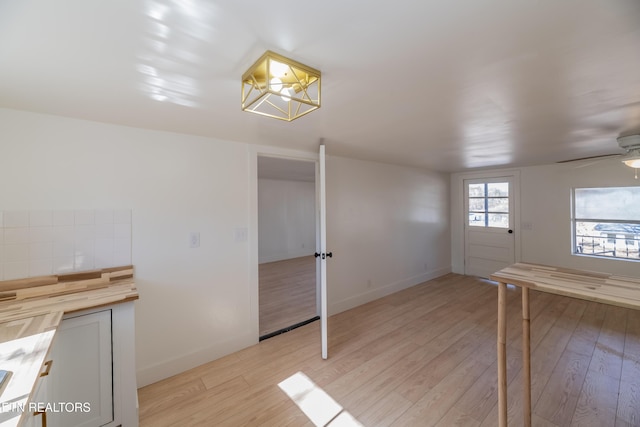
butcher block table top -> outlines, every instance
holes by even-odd
[[[511,284],[522,288],[522,355],[523,393],[523,426],[528,427],[532,425],[530,338],[530,322],[529,289],[633,309],[640,309],[640,279],[611,274],[524,263],[517,263],[492,274],[490,278],[498,283],[498,329],[497,346],[499,427],[506,427],[508,422],[507,399],[506,320],[506,285]]]
[[[640,279],[611,274],[524,263],[517,263],[492,274],[490,278],[495,281],[550,293],[634,309],[640,309]]]
[[[46,361],[58,327],[64,315],[73,312],[135,300],[139,298],[133,278],[133,266],[127,266],[91,271],[7,281],[0,281],[0,369],[12,372],[9,380],[0,391],[0,427],[9,427],[18,426],[26,417],[14,409],[21,404],[27,406],[35,391],[37,380]]]

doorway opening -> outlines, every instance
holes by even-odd
[[[258,156],[258,278],[259,300],[259,341],[263,340],[304,325],[319,319],[319,299],[317,265],[315,257],[318,228],[316,186],[316,162],[266,156]]]

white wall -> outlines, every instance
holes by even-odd
[[[579,187],[638,186],[640,182],[634,179],[633,170],[625,166],[616,157],[595,162],[591,160],[564,164],[557,164],[519,168],[520,174],[520,218],[516,220],[515,233],[519,233],[520,249],[520,257],[519,261],[607,272],[640,277],[640,263],[636,262],[596,258],[571,254],[571,188]],[[453,231],[452,236],[452,267],[455,272],[464,273],[464,243],[462,225],[464,220],[463,212],[462,179],[475,174],[452,174],[452,197],[451,202]],[[521,223],[530,223],[531,229],[521,230]],[[489,173],[483,170],[482,174]]]
[[[0,210],[33,209],[132,209],[132,256],[140,299],[136,304],[136,354],[138,383],[140,387],[258,342],[257,230],[257,152],[283,151],[208,138],[124,127],[0,108]],[[328,263],[330,313],[335,313],[450,271],[448,176],[427,171],[329,156],[327,163],[328,245],[335,255]],[[201,248],[189,248],[189,233],[201,232]],[[306,160],[318,159],[315,153],[302,154]],[[248,242],[241,239],[248,230]]]
[[[392,165],[327,156],[327,249],[333,252],[333,258],[327,262],[329,311],[330,315],[450,272],[449,176],[445,174]]]
[[[264,263],[299,257],[313,254],[315,250],[316,219],[315,210],[315,182],[266,179],[258,179],[258,219],[259,241],[259,262]]]
[[[136,348],[139,386],[144,385],[257,342],[257,321],[253,319],[249,285],[247,242],[235,242],[235,229],[248,227],[248,150],[247,145],[191,136],[102,124],[92,122],[0,109],[0,210],[29,209],[92,209],[107,208],[132,210],[132,256],[140,299],[136,304]],[[189,234],[192,230],[201,232],[201,246],[197,249],[189,249]]]

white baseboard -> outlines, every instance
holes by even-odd
[[[391,294],[411,287],[432,279],[442,276],[451,272],[451,267],[449,266],[425,272],[426,273],[386,285],[348,298],[340,301],[333,302],[329,302],[328,313],[330,315],[336,314],[350,309]]]
[[[222,342],[218,342],[213,345],[167,360],[145,368],[138,368],[136,373],[138,388],[143,387],[169,377],[201,365],[227,355],[258,343],[257,337],[252,334],[248,334]]]
[[[143,387],[201,365],[245,348],[258,343],[257,335],[252,334],[243,334],[245,335],[221,342],[217,342],[213,345],[163,361],[154,365],[143,368],[138,367],[136,374],[138,387]],[[356,295],[337,302],[329,302],[329,315],[336,314],[424,282],[452,272],[450,266],[431,271]]]

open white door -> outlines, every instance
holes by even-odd
[[[320,227],[319,234],[319,249],[316,255],[316,262],[319,263],[317,270],[320,276],[320,310],[321,332],[321,351],[323,359],[327,359],[328,355],[327,311],[327,284],[326,265],[328,257],[332,257],[331,252],[327,253],[326,244],[326,204],[325,181],[325,147],[322,143],[319,148],[319,177],[318,181],[319,189],[319,223]]]

